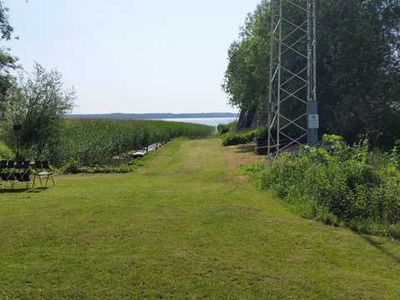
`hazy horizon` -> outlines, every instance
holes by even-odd
[[[227,63],[227,53],[229,46],[238,36],[240,27],[244,22],[247,14],[255,9],[260,0],[242,1],[233,1],[223,0],[215,2],[210,0],[192,2],[180,0],[146,2],[133,0],[102,1],[52,0],[32,1],[9,0],[4,3],[10,10],[10,21],[20,39],[10,42],[11,52],[20,59],[20,64],[28,71],[32,70],[32,65],[37,62],[49,69],[56,69],[62,73],[67,87],[74,86],[77,91],[78,98],[73,113],[80,114],[125,113],[187,113],[238,112],[227,104],[228,99],[221,89],[224,73]]]
[[[123,114],[130,115],[128,114],[137,115],[156,114],[161,114],[165,115],[169,114],[178,115],[191,115],[210,114],[238,114],[238,112],[232,111],[223,111],[225,112],[219,111],[215,111],[213,112],[186,112],[144,112],[140,113],[132,112],[115,112],[95,113],[77,113],[73,112],[69,114],[72,115],[78,115],[82,114],[83,115],[100,115],[119,114]]]

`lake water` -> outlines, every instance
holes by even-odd
[[[163,119],[161,120],[168,121],[178,122],[189,123],[200,124],[212,126],[216,126],[220,124],[227,124],[236,121],[236,118],[185,118],[176,118],[172,119]]]

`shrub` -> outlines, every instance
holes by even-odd
[[[129,173],[140,167],[144,165],[144,159],[137,159],[128,163],[128,164],[113,166],[110,165],[102,166],[86,167],[88,166],[81,167],[78,161],[73,160],[68,163],[61,168],[61,172],[65,174],[80,174],[78,173],[87,174],[96,174],[103,173],[101,174],[118,173]]]
[[[20,78],[16,80],[14,85],[10,89],[8,95],[8,104],[5,114],[7,139],[13,142],[16,133],[13,129],[14,125],[19,125],[20,129],[18,132],[20,148],[22,152],[36,158],[45,156],[50,151],[60,143],[60,130],[62,129],[64,116],[72,109],[75,96],[74,91],[65,89],[63,85],[62,76],[58,71],[48,71],[39,64],[35,64],[33,73],[29,75],[22,73]]]
[[[351,147],[346,145],[342,140],[334,137],[326,137],[325,141],[330,143],[328,149],[320,148],[305,147],[297,153],[284,153],[274,160],[269,160],[260,168],[253,169],[253,174],[257,175],[261,187],[273,190],[288,203],[305,217],[335,225],[345,224],[356,230],[377,234],[394,236],[400,236],[400,175],[398,154],[396,149],[391,153],[383,153],[369,150],[366,142]]]
[[[257,136],[258,138],[259,130],[251,130],[253,131],[234,133],[230,133],[223,135],[222,139],[223,141],[223,146],[230,146],[242,144],[246,144],[254,141],[254,140]]]
[[[72,159],[66,163],[61,169],[62,173],[67,174],[76,174],[80,173],[80,163],[79,161],[75,159]]]
[[[119,162],[114,161],[115,165],[99,165],[90,167],[88,166],[82,166],[78,160],[73,159],[67,163],[60,169],[61,173],[66,174],[97,174],[101,173],[105,174],[114,173],[130,173],[144,165],[146,160],[152,155],[148,154],[146,157],[140,158],[128,161],[117,161]]]
[[[232,131],[236,126],[236,122],[230,122],[232,123],[224,124],[219,124],[217,127],[217,132],[221,135],[227,134],[228,133]]]
[[[0,141],[0,159],[11,159],[14,155],[12,151],[4,142]]]

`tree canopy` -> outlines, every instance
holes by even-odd
[[[3,1],[0,0],[0,42],[3,42],[0,46],[0,106],[1,136],[12,148],[16,148],[16,142],[18,137],[20,149],[25,157],[49,157],[50,153],[54,153],[60,138],[60,132],[64,115],[71,110],[75,94],[74,90],[66,90],[63,85],[62,76],[58,71],[48,71],[39,64],[34,64],[34,70],[32,74],[27,74],[19,67],[16,64],[17,59],[10,54],[8,49],[4,46],[8,40],[13,38],[14,28],[9,24],[8,14],[8,10],[4,5]],[[18,77],[15,72],[10,71],[18,69],[20,76]],[[18,127],[20,130],[13,130]]]
[[[20,139],[20,145],[25,154],[38,157],[48,155],[57,145],[60,139],[60,131],[64,115],[72,109],[73,101],[75,97],[75,93],[73,89],[65,89],[63,83],[61,74],[56,71],[48,71],[39,64],[35,64],[33,73],[29,75],[22,73],[19,79],[17,79],[8,92],[10,99],[6,114],[9,144],[11,144],[15,134],[18,134]],[[17,133],[12,132],[15,125],[21,125],[21,131]]]
[[[318,53],[317,69],[318,73],[318,96],[321,119],[321,133],[335,133],[343,135],[349,142],[354,142],[363,137],[368,137],[374,145],[391,146],[400,135],[400,0],[317,0],[317,19]],[[229,96],[230,103],[240,109],[242,118],[250,116],[251,122],[240,120],[245,127],[266,124],[266,104],[268,99],[269,58],[270,36],[270,1],[263,0],[253,13],[249,15],[240,33],[238,40],[233,42],[228,53],[229,61],[225,76],[223,88]]]
[[[0,120],[2,116],[5,109],[7,92],[12,84],[12,77],[9,73],[11,69],[16,69],[16,58],[12,56],[9,52],[6,46],[5,48],[4,42],[12,39],[14,30],[12,26],[10,25],[8,17],[8,8],[5,7],[3,1],[0,0],[0,63]]]

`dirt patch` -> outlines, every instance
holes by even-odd
[[[229,164],[229,165],[238,167],[250,165],[252,164],[261,162],[266,159],[266,157],[262,155],[257,155],[255,152],[255,143],[250,143],[252,144],[240,145],[236,146],[224,147],[225,151],[229,151],[234,155],[227,155],[226,158]]]

